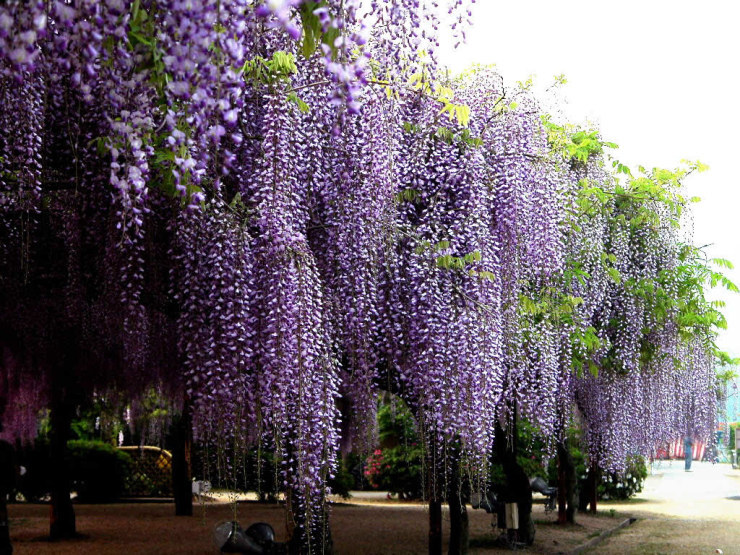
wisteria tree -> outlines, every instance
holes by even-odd
[[[175,405],[192,404],[196,433],[207,441],[232,431],[231,444],[269,442],[286,463],[283,474],[296,524],[295,542],[308,548],[324,533],[325,483],[334,466],[337,438],[337,400],[340,382],[353,406],[358,430],[372,419],[372,302],[379,269],[372,262],[390,227],[382,220],[394,205],[392,103],[384,90],[403,82],[404,71],[393,68],[402,58],[433,43],[436,13],[413,2],[375,2],[374,32],[359,21],[357,3],[174,1],[104,1],[8,2],[0,8],[2,119],[3,296],[5,400],[6,432],[15,438],[32,431],[36,409],[51,404],[59,449],[64,447],[73,390],[87,393],[109,387],[126,388],[134,398],[143,383],[165,383]],[[73,515],[63,483],[53,506],[65,508],[51,530],[55,537],[74,533]],[[359,98],[371,78],[370,59],[381,86]],[[367,140],[374,151],[358,148]]]
[[[620,470],[629,454],[652,455],[659,442],[687,435],[708,439],[714,426],[715,384],[714,365],[728,363],[728,355],[719,351],[714,343],[718,330],[726,326],[717,304],[706,301],[703,290],[720,284],[735,292],[737,287],[711,266],[732,267],[728,260],[707,260],[697,248],[690,245],[690,219],[685,216],[692,201],[681,196],[681,183],[688,174],[706,169],[699,163],[675,170],[641,168],[637,176],[618,161],[613,161],[614,175],[605,171],[603,148],[617,146],[600,140],[597,133],[549,124],[551,144],[569,165],[575,188],[567,267],[559,292],[578,302],[559,319],[561,328],[567,331],[563,345],[560,411],[558,455],[562,466],[568,467],[564,432],[571,406],[575,404],[588,448],[592,481],[592,507],[595,511],[595,484],[597,469]],[[567,515],[562,502],[561,519],[573,521],[574,498],[571,491]]]
[[[66,446],[71,410],[84,396],[124,390],[127,403],[156,386],[201,443],[216,446],[230,469],[252,446],[274,452],[289,513],[291,548],[298,553],[330,549],[327,495],[340,447],[363,449],[372,444],[378,390],[389,389],[409,404],[424,440],[431,521],[430,551],[441,550],[441,502],[452,506],[455,551],[465,550],[465,507],[459,486],[463,473],[483,490],[493,449],[499,449],[524,526],[524,540],[532,540],[530,488],[508,439],[522,414],[549,436],[558,438],[574,402],[585,425],[591,463],[617,469],[628,450],[647,450],[665,426],[707,432],[712,412],[712,326],[722,321],[695,278],[718,279],[674,231],[684,204],[674,188],[684,175],[655,172],[620,185],[601,163],[598,137],[557,132],[527,90],[511,97],[494,71],[480,68],[456,80],[438,73],[434,53],[439,23],[437,3],[414,0],[360,1],[81,0],[11,1],[0,6],[0,283],[1,423],[11,439],[33,438],[38,409],[51,407],[56,455]],[[70,535],[76,530],[62,464],[53,503],[52,536]],[[466,2],[453,0],[447,15],[460,26],[469,15]],[[684,407],[669,401],[690,375],[693,395]],[[628,434],[638,413],[651,419],[640,439]],[[618,400],[632,399],[633,411],[623,411]]]

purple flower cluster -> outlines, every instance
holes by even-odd
[[[22,80],[23,73],[33,71],[41,53],[37,43],[47,37],[47,27],[48,19],[46,11],[46,3],[41,0],[28,1],[20,0],[11,0],[0,7],[0,59],[3,75],[11,77],[18,81]]]

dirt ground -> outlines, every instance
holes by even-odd
[[[628,502],[607,502],[600,505],[601,515],[577,515],[578,525],[565,528],[554,524],[555,515],[545,515],[542,505],[535,505],[534,516],[537,526],[536,541],[527,553],[550,553],[567,552],[617,525],[630,515],[639,520],[599,544],[589,552],[607,555],[712,554],[719,548],[726,555],[740,555],[740,470],[733,470],[727,465],[696,464],[691,473],[684,473],[681,461],[655,468],[646,482],[644,491]],[[173,506],[169,503],[93,505],[76,505],[79,539],[52,543],[43,538],[48,532],[48,506],[17,504],[9,506],[11,532],[16,555],[115,554],[199,554],[218,553],[212,535],[216,523],[236,519],[245,527],[256,521],[269,522],[275,529],[279,540],[285,540],[285,515],[282,506],[245,501],[236,504],[236,516],[230,503],[209,503],[204,506],[196,505],[196,515],[190,518],[173,516]],[[336,551],[340,554],[418,554],[427,552],[427,512],[424,505],[385,500],[383,493],[371,492],[334,505],[331,518]],[[491,516],[481,511],[469,510],[470,521],[471,553],[509,553],[492,547],[498,532],[491,529]],[[445,539],[450,531],[445,517]]]
[[[51,543],[43,537],[48,531],[48,506],[18,504],[9,506],[11,534],[16,555],[115,554],[200,554],[217,553],[213,537],[213,528],[218,522],[233,520],[233,508],[227,504],[207,504],[204,510],[198,505],[194,517],[174,517],[172,504],[151,504],[76,505],[78,531],[85,536],[79,539]],[[424,505],[393,502],[369,504],[356,503],[335,504],[332,513],[332,530],[337,554],[417,554],[427,552],[427,513]],[[555,553],[569,550],[619,523],[617,519],[606,516],[581,516],[578,525],[564,528],[553,524],[554,517],[544,515],[543,506],[535,506],[534,513],[537,524],[536,541],[528,553]],[[285,540],[284,512],[281,506],[250,503],[238,503],[236,519],[245,527],[256,521],[269,522],[275,529],[279,540]],[[495,536],[491,527],[491,516],[484,512],[470,510],[471,553],[495,553],[500,551],[491,547]],[[449,531],[445,529],[445,539]]]

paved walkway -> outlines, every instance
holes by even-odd
[[[662,461],[659,467],[654,465],[653,473],[646,481],[644,490],[636,496],[634,501],[620,506],[626,509],[629,505],[633,511],[646,512],[668,516],[695,519],[715,519],[737,521],[740,525],[740,470],[733,470],[729,464],[693,463],[691,472],[684,471],[684,461]]]
[[[600,510],[614,509],[618,512],[638,516],[640,520],[595,549],[594,553],[686,554],[715,553],[718,548],[726,555],[740,555],[740,470],[733,470],[729,464],[693,463],[691,472],[685,472],[683,461],[664,461],[653,468],[653,473],[646,481],[644,490],[633,499],[625,503],[603,503]]]

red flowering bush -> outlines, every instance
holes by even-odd
[[[377,449],[367,458],[364,473],[364,475],[373,488],[378,489],[383,481],[382,471],[383,461],[383,453],[381,449]]]

